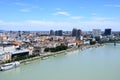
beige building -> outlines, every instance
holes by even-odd
[[[0,53],[0,61],[6,61],[11,60],[11,54],[10,53],[2,52],[4,53]]]

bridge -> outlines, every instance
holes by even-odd
[[[113,44],[114,42],[114,46],[116,46],[116,44],[120,44],[120,41],[114,41]]]

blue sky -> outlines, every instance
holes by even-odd
[[[118,0],[77,0],[0,0],[0,30],[25,30],[36,31],[34,30],[40,31],[44,30],[44,31],[52,29],[55,30],[61,29],[63,30],[67,30],[69,31],[73,29],[74,28],[78,28],[87,31],[94,29],[100,29],[104,30],[106,28],[112,28],[112,30],[116,31],[120,31],[120,1]]]

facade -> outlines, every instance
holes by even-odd
[[[76,37],[77,40],[80,40],[82,34],[82,30],[80,29],[73,28],[72,32],[72,36],[75,37]]]
[[[75,47],[76,46],[76,42],[74,41],[69,41],[71,42],[67,42],[67,46],[70,47]]]
[[[1,46],[0,48],[0,51],[6,51],[13,50],[18,46],[11,45],[9,46],[3,46],[5,47]]]
[[[112,34],[111,31],[111,29],[105,29],[104,35],[107,36]]]
[[[74,27],[72,31],[72,35],[74,38],[77,34],[77,29],[75,28]]]
[[[6,51],[2,51],[0,55],[0,61],[8,61],[9,60],[18,58],[27,56],[28,54],[29,56],[29,50],[24,50],[26,49],[22,50],[16,50]]]
[[[76,39],[79,40],[81,39],[82,32],[83,31],[79,29],[77,30]]]
[[[83,44],[86,45],[86,44],[90,44],[90,40],[83,40]]]
[[[50,30],[50,36],[56,35],[55,34],[54,30]]]
[[[97,37],[101,35],[101,29],[93,29],[93,37]]]
[[[11,60],[11,54],[9,53],[3,53],[1,54],[0,55],[0,61],[6,61]]]
[[[29,55],[29,50],[17,50],[9,52],[12,54],[11,57],[13,59],[21,57],[24,57]]]
[[[35,46],[34,48],[34,52],[35,54],[39,54],[44,53],[44,51],[45,47],[43,46]]]
[[[63,36],[63,31],[61,30],[57,30],[59,31],[55,31],[55,36]]]
[[[53,41],[63,40],[65,38],[62,36],[53,36]]]

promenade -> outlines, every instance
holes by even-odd
[[[93,45],[82,45],[79,47],[73,48],[69,48],[69,49],[56,52],[47,52],[43,53],[38,56],[37,56],[30,58],[22,60],[20,60],[20,63],[23,63],[31,61],[38,59],[44,60],[45,59],[49,58],[49,56],[57,56],[57,54],[63,54],[63,53],[67,54],[72,51],[79,50],[83,51],[84,50],[91,48],[96,48],[104,45],[102,44],[97,44]],[[3,64],[5,63],[1,63],[1,65]]]
[[[78,48],[71,48],[69,49],[56,52],[48,52],[40,54],[40,56],[38,56],[31,58],[19,61],[22,63],[27,62],[25,61],[30,61],[34,60],[39,59],[43,60],[48,58],[50,56],[56,56],[58,54],[66,53],[66,54],[72,51],[79,50],[83,51],[84,50],[91,48],[96,48],[104,45],[102,44],[97,44],[93,45],[83,45]]]

